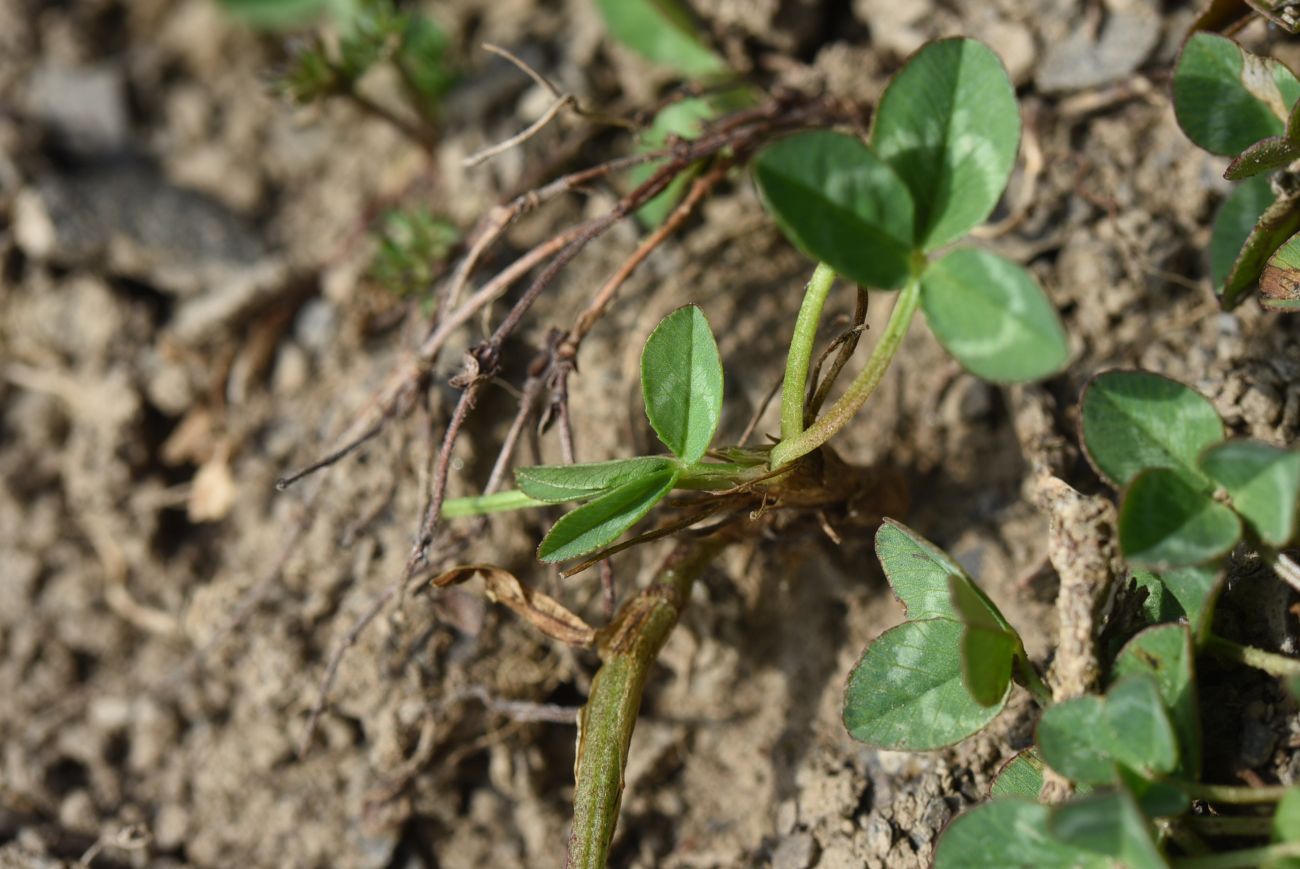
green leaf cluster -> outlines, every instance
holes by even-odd
[[[1130,563],[1164,572],[1210,564],[1225,555],[1245,534],[1270,547],[1281,547],[1295,538],[1297,503],[1300,493],[1300,453],[1255,441],[1225,439],[1223,424],[1207,398],[1175,381],[1142,371],[1109,371],[1094,378],[1083,393],[1080,416],[1081,438],[1091,463],[1106,481],[1123,493],[1119,518],[1119,542]],[[1188,616],[1201,611],[1205,592],[1188,591]],[[1203,577],[1192,584],[1194,588],[1204,588]],[[1199,593],[1201,602],[1190,599]]]
[[[641,383],[645,409],[650,425],[673,456],[649,456],[595,463],[528,467],[515,470],[518,488],[536,503],[582,502],[580,506],[563,516],[546,535],[538,550],[539,559],[550,563],[584,556],[607,546],[644,517],[676,486],[718,479],[720,470],[735,470],[735,466],[701,462],[711,444],[721,417],[723,390],[723,369],[715,340],[701,309],[689,304],[668,315],[648,337],[641,357]]]
[[[1300,198],[1287,191],[1277,195],[1265,174],[1285,169],[1300,158],[1300,81],[1283,63],[1250,53],[1229,38],[1199,31],[1189,38],[1180,55],[1174,74],[1173,89],[1176,118],[1189,138],[1209,152],[1232,157],[1224,178],[1244,182],[1227,198],[1215,220],[1209,251],[1211,276],[1223,307],[1228,310],[1241,302],[1258,282],[1262,288],[1261,303],[1272,310],[1300,310],[1299,258],[1281,253],[1285,244],[1300,250]]]
[[[971,39],[947,39],[925,45],[897,74],[882,95],[868,140],[827,130],[795,134],[764,149],[754,161],[753,173],[761,198],[783,232],[802,251],[864,287],[890,291],[919,280],[923,310],[936,337],[961,364],[976,375],[995,382],[1019,382],[1042,378],[1061,369],[1068,360],[1069,346],[1053,305],[1025,268],[988,250],[962,249],[942,252],[990,216],[1004,192],[1017,154],[1021,125],[1013,87],[994,52]]]
[[[1018,753],[1000,770],[990,788],[990,801],[958,817],[941,836],[935,854],[935,867],[980,866],[1167,866],[1154,821],[1184,815],[1192,804],[1180,782],[1198,780],[1201,748],[1191,632],[1185,624],[1163,624],[1148,629],[1130,640],[1115,659],[1110,683],[1105,695],[1085,695],[1049,705],[1038,722],[1035,747]],[[1077,795],[1052,807],[1038,803],[1047,767],[1071,782]],[[972,863],[971,853],[981,855]]]
[[[340,30],[336,45],[318,35],[308,40],[296,54],[280,81],[280,87],[288,97],[303,104],[350,92],[367,72],[380,63],[389,62],[395,67],[406,95],[421,118],[430,118],[439,101],[456,79],[448,58],[449,40],[440,27],[426,16],[398,8],[394,0],[291,0],[287,4],[274,0],[222,0],[227,7],[256,26],[298,26],[329,12]],[[300,11],[288,16],[291,7]],[[268,10],[284,6],[273,14]]]
[[[894,591],[905,608],[908,620],[873,640],[853,670],[846,689],[843,715],[846,727],[855,738],[872,745],[893,750],[929,750],[953,744],[984,728],[1006,704],[1014,674],[1031,667],[1019,636],[973,580],[948,555],[904,525],[887,519],[876,535],[876,552]]]
[[[370,266],[370,275],[393,294],[403,298],[426,293],[459,239],[459,232],[454,224],[437,216],[427,208],[417,207],[403,210],[394,210],[385,214],[376,233],[377,248]]]

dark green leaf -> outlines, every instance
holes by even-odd
[[[857,138],[828,131],[811,131],[788,137],[763,150],[754,162],[754,175],[762,199],[784,234],[803,252],[863,286],[890,290],[901,286],[909,274],[914,231],[912,195],[897,174]]]
[[[1300,145],[1285,136],[1274,136],[1256,142],[1235,157],[1224,172],[1224,179],[1232,181],[1239,181],[1283,168],[1300,157]]]
[[[1124,788],[1132,795],[1143,815],[1150,818],[1172,817],[1183,814],[1190,808],[1191,800],[1175,783],[1162,779],[1149,779],[1122,765],[1117,765],[1117,771],[1119,780]]]
[[[967,811],[954,820],[940,836],[934,855],[934,869],[1043,869],[1047,867],[1072,867],[1076,869],[1105,869],[1110,865],[1106,859],[1059,842],[1046,833],[1050,809],[1033,802],[1010,797],[996,799]]]
[[[1047,820],[1047,827],[1051,836],[1068,845],[1111,858],[1129,869],[1164,869],[1168,865],[1156,845],[1148,823],[1128,793],[1122,790],[1079,797],[1052,810]]]
[[[905,64],[880,97],[870,140],[877,154],[895,168],[910,189],[916,206],[915,243],[928,251],[958,239],[987,218],[1001,197],[1016,158],[1020,134],[1020,117],[1013,87],[997,56],[989,48],[971,39],[945,39],[925,45]]]
[[[1177,470],[1192,480],[1206,481],[1199,469],[1198,458],[1203,449],[1224,439],[1222,423],[1212,405],[1200,394],[1176,381],[1143,371],[1109,371],[1094,377],[1085,390],[1081,402],[1081,434],[1088,456],[1099,473],[1118,489],[1146,468],[1169,468]]]
[[[1240,520],[1230,509],[1216,501],[1209,490],[1195,487],[1179,471],[1157,467],[1143,472],[1133,479],[1125,492],[1119,514],[1119,541],[1124,555],[1132,564],[1160,569],[1200,564],[1227,553],[1240,538],[1242,531]]]
[[[1157,576],[1178,600],[1187,616],[1194,636],[1201,637],[1208,631],[1212,620],[1214,599],[1220,586],[1223,575],[1220,565],[1215,562],[1201,565],[1161,571]]]
[[[963,686],[960,661],[961,624],[944,618],[907,622],[888,630],[872,642],[852,672],[845,691],[844,724],[854,738],[882,749],[917,751],[935,749],[956,743],[985,727],[1005,705],[1005,700],[991,707],[980,706]]]
[[[636,479],[674,467],[674,461],[663,457],[639,457],[603,462],[568,465],[548,465],[519,468],[514,471],[518,487],[530,497],[549,503],[560,503],[587,499]]]
[[[1268,309],[1280,311],[1293,311],[1300,307],[1300,233],[1292,236],[1271,255],[1260,276],[1261,303]]]
[[[1104,723],[1105,705],[1103,698],[1090,694],[1057,703],[1044,711],[1037,726],[1037,743],[1044,761],[1055,770],[1073,781],[1097,785],[1110,783],[1115,778],[1113,760],[1108,749]]]
[[[949,576],[965,576],[964,571],[947,554],[911,529],[892,519],[885,519],[876,534],[875,545],[876,553],[895,593],[904,606],[908,618],[914,621],[938,617],[955,620],[959,618],[953,606],[949,586]]]
[[[1127,643],[1116,658],[1113,670],[1116,679],[1144,673],[1154,678],[1177,735],[1180,761],[1178,771],[1182,778],[1193,781],[1199,780],[1201,755],[1200,717],[1194,667],[1194,653],[1191,632],[1187,625],[1165,624],[1144,630]]]
[[[702,311],[693,304],[675,310],[661,322],[647,340],[641,359],[641,378],[643,399],[649,421],[662,442],[687,464],[697,462],[709,448],[720,420],[723,395],[723,369],[715,340]]]
[[[1042,789],[1044,778],[1043,772],[1045,765],[1035,749],[1030,748],[1021,751],[1008,760],[997,772],[990,786],[989,796],[993,798],[1002,797],[1019,797],[1036,801]]]
[[[965,575],[950,575],[949,585],[952,602],[964,626],[961,648],[962,678],[968,692],[980,705],[989,706],[1000,703],[1006,695],[1010,684],[1013,661],[1022,648],[1020,639],[991,601]]]
[[[1141,606],[1145,622],[1150,625],[1154,625],[1176,621],[1184,616],[1185,612],[1176,597],[1165,585],[1155,573],[1143,570],[1133,572],[1132,582],[1135,587],[1145,590],[1146,597]]]
[[[1217,294],[1222,295],[1225,284],[1233,273],[1235,264],[1257,223],[1276,198],[1268,177],[1254,177],[1237,186],[1222,204],[1215,218],[1209,249],[1210,276]],[[1258,271],[1250,280],[1258,276]]]
[[[1196,32],[1185,44],[1174,74],[1173,90],[1176,116],[1185,133],[1202,148],[1217,154],[1234,156],[1262,138],[1283,135],[1290,109],[1300,95],[1300,83],[1286,67],[1274,60],[1253,55],[1226,37]]]
[[[1220,294],[1220,304],[1225,309],[1231,309],[1241,302],[1265,270],[1269,260],[1300,228],[1300,189],[1279,197],[1265,209],[1244,243]],[[1268,306],[1285,308],[1288,297],[1294,295],[1292,282],[1281,280],[1268,286],[1275,299],[1265,295],[1262,301]],[[1274,277],[1286,278],[1286,269],[1278,269]]]
[[[588,554],[612,542],[649,512],[673,487],[677,479],[676,471],[660,471],[630,481],[562,517],[544,538],[538,550],[538,557],[545,562],[558,562]]]
[[[1054,307],[1032,276],[1020,266],[989,251],[966,249],[954,251],[928,267],[922,277],[922,303],[928,322],[937,339],[965,368],[984,379],[996,382],[1021,382],[1040,379],[1061,370],[1070,357],[1066,336]]]
[[[1264,542],[1277,546],[1287,544],[1295,534],[1297,499],[1300,495],[1300,454],[1257,441],[1233,440],[1212,447],[1202,455],[1201,464],[1204,471],[1229,492],[1234,509],[1245,519]]]
[[[597,0],[597,4],[612,35],[645,58],[669,67],[689,78],[697,78],[726,72],[726,66],[722,59],[704,44],[687,8],[675,0]]]
[[[1106,749],[1113,759],[1131,768],[1148,773],[1170,773],[1178,763],[1178,748],[1175,734],[1155,679],[1145,672],[1122,677],[1110,687],[1105,698],[1103,716],[1107,732]]]

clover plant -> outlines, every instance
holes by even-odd
[[[1093,378],[1082,398],[1079,427],[1089,459],[1104,479],[1122,490],[1118,532],[1121,551],[1132,569],[1128,590],[1145,594],[1138,629],[1106,663],[1103,692],[1054,701],[1013,628],[953,558],[903,525],[888,519],[876,535],[876,552],[908,620],[874,639],[852,672],[845,693],[843,721],[854,738],[890,750],[929,750],[951,745],[981,730],[1003,709],[1015,684],[1023,686],[1042,708],[1032,746],[1008,760],[991,785],[990,800],[958,817],[941,836],[935,852],[935,866],[1251,866],[1300,857],[1300,828],[1294,821],[1300,788],[1220,786],[1203,782],[1197,658],[1211,654],[1293,680],[1300,674],[1300,660],[1230,641],[1212,630],[1214,605],[1223,581],[1223,557],[1243,540],[1281,572],[1295,568],[1278,549],[1293,540],[1300,489],[1300,453],[1253,441],[1225,439],[1223,425],[1207,400],[1182,384],[1143,371],[1111,371]],[[1271,844],[1210,854],[1204,839],[1270,838]],[[1066,785],[1054,804],[1041,803],[1048,768]],[[1236,804],[1272,806],[1271,814],[1243,814]],[[1194,801],[1232,814],[1210,820]]]
[[[781,408],[781,440],[768,451],[733,448],[717,453],[727,461],[703,462],[721,413],[721,364],[704,315],[692,306],[673,313],[649,336],[642,359],[642,389],[648,418],[672,457],[645,457],[592,464],[518,469],[517,491],[447,502],[445,516],[575,501],[585,502],[558,522],[538,549],[543,561],[562,561],[590,554],[612,543],[674,489],[717,489],[750,484],[816,450],[848,424],[886,372],[919,306],[942,344],[972,373],[998,383],[1038,379],[1059,370],[1068,360],[1068,346],[1056,311],[1029,272],[987,249],[957,248],[932,257],[986,218],[1000,199],[1017,152],[1021,124],[1010,81],[993,52],[973,39],[948,39],[925,46],[904,66],[883,94],[869,144],[837,131],[807,131],[783,138],[757,155],[753,173],[764,202],[790,240],[820,262],[806,290],[789,349]],[[805,395],[817,325],[837,272],[862,286],[882,290],[902,288],[889,322],[864,368],[837,402],[805,429]]]
[[[1237,306],[1258,284],[1262,306],[1276,311],[1300,310],[1300,287],[1294,251],[1300,243],[1300,193],[1290,168],[1300,155],[1300,80],[1280,61],[1254,55],[1229,38],[1199,31],[1189,38],[1182,51],[1174,73],[1173,90],[1176,117],[1187,136],[1208,152],[1233,158],[1225,172],[1225,179],[1242,182],[1225,201],[1215,220],[1209,251],[1211,279],[1224,310]]]

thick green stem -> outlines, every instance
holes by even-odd
[[[692,584],[726,542],[716,539],[684,543],[670,556],[656,582],[623,607],[602,638],[602,666],[593,679],[588,700],[581,713],[575,776],[574,818],[568,846],[566,866],[587,869],[603,869],[618,818],[629,746],[647,678],[658,654],[686,606]]]
[[[1300,676],[1300,659],[1293,658],[1231,641],[1214,634],[1208,634],[1201,645],[1204,650],[1218,657],[1244,664],[1282,678]]]
[[[1276,803],[1284,796],[1289,787],[1284,786],[1266,786],[1256,787],[1179,782],[1178,787],[1193,798],[1211,802],[1238,804],[1242,805]]]
[[[1269,861],[1279,860],[1283,858],[1300,856],[1300,842],[1288,842],[1278,844],[1211,855],[1174,859],[1171,865],[1177,869],[1246,869],[1263,865]]]
[[[790,344],[782,390],[780,418],[782,441],[796,437],[803,431],[804,409],[806,387],[817,330],[825,302],[836,276],[833,270],[824,263],[819,263],[807,285]]]
[[[442,506],[441,516],[445,519],[462,518],[539,506],[546,506],[546,503],[532,498],[519,490],[508,490],[488,495],[474,496],[451,499],[447,499]]]
[[[1051,706],[1053,702],[1053,694],[1043,681],[1035,667],[1022,649],[1016,660],[1016,681],[1028,690],[1039,706],[1045,709]]]
[[[847,425],[877,387],[891,363],[906,334],[919,304],[920,294],[919,273],[912,276],[900,292],[888,322],[866,365],[843,394],[823,415],[804,431],[792,437],[784,437],[771,451],[769,466],[774,469],[782,466],[811,452],[821,446]],[[786,409],[783,403],[783,423]]]

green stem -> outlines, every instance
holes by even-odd
[[[509,490],[488,495],[472,496],[445,500],[442,506],[441,515],[443,519],[455,519],[540,506],[546,506],[546,502],[534,499],[519,490]]]
[[[1300,841],[1289,842],[1204,856],[1177,858],[1172,861],[1172,866],[1178,869],[1245,869],[1262,865],[1268,861],[1300,856]]]
[[[602,664],[592,682],[588,701],[581,714],[575,776],[574,814],[566,866],[599,869],[605,867],[620,808],[628,750],[647,677],[659,653],[688,602],[692,584],[726,542],[715,538],[681,544],[670,556],[656,582],[624,606],[609,628],[602,631]]]
[[[1210,816],[1191,816],[1185,819],[1190,827],[1200,834],[1209,836],[1258,837],[1268,837],[1272,831],[1273,819],[1269,817]]]
[[[1179,782],[1178,787],[1192,797],[1210,802],[1237,804],[1257,804],[1276,803],[1286,794],[1288,786],[1267,786],[1255,787]]]
[[[910,278],[899,294],[887,324],[866,365],[843,394],[823,415],[804,431],[792,437],[784,437],[771,451],[769,465],[775,469],[807,454],[821,446],[847,425],[878,386],[906,335],[920,300],[919,268]],[[782,413],[784,421],[785,407],[783,403]]]
[[[1211,633],[1202,641],[1202,649],[1219,657],[1247,665],[1281,678],[1300,676],[1300,660],[1254,647],[1246,646]]]
[[[1016,660],[1017,674],[1017,682],[1027,689],[1038,704],[1044,709],[1050,707],[1053,702],[1053,697],[1051,692],[1042,680],[1038,672],[1022,649]]]
[[[824,263],[819,263],[807,285],[790,344],[782,390],[780,420],[782,441],[797,437],[803,430],[804,408],[807,381],[818,326],[827,297],[836,277],[834,271]]]

